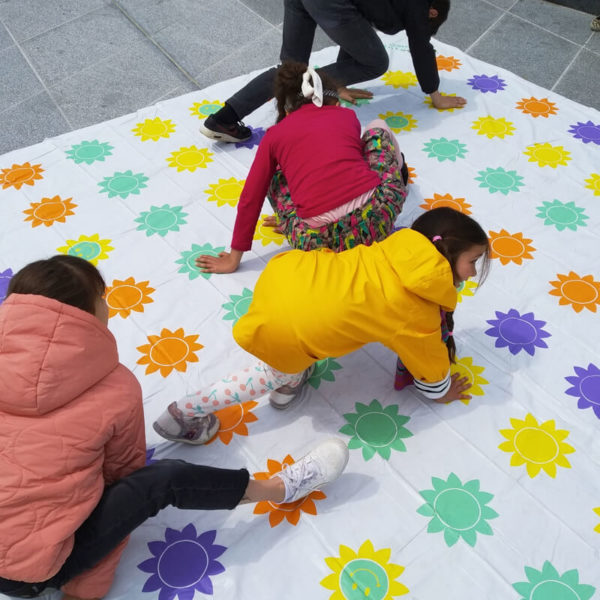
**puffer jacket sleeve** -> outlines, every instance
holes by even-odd
[[[116,428],[114,434],[105,446],[104,475],[105,484],[109,485],[126,476],[145,465],[146,451],[145,430],[143,408],[141,394],[138,390],[130,412]]]
[[[124,405],[130,407],[129,412],[124,411],[115,426],[113,435],[105,445],[104,479],[107,486],[143,467],[146,461],[146,448],[143,406],[139,385],[136,381],[128,392],[127,397],[122,398]],[[129,538],[127,537],[115,549],[93,568],[72,579],[61,588],[64,592],[80,598],[101,598],[108,592],[112,584],[117,566]]]

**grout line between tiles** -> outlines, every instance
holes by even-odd
[[[5,27],[6,30],[12,39],[16,47],[24,59],[34,75],[40,83],[43,89],[49,97],[51,101],[63,118],[70,129],[71,130],[75,129],[60,105],[57,103],[50,90],[25,52],[10,30]],[[35,94],[16,103],[17,106],[28,99],[36,96],[38,94]]]
[[[550,89],[551,91],[555,91],[556,88],[562,80],[568,71],[582,52],[584,48],[580,47],[573,57],[569,63],[555,82]]]
[[[188,80],[199,88],[201,88],[197,80],[181,65],[177,61],[173,56],[154,39],[146,29],[142,27],[126,9],[122,6],[118,0],[113,0],[113,4],[144,36],[147,39],[179,70]]]

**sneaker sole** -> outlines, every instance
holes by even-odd
[[[168,441],[184,443],[191,445],[202,445],[206,444],[215,438],[220,428],[220,421],[216,418],[215,424],[211,430],[209,430],[209,437],[205,439],[191,440],[184,438],[170,435],[155,422],[151,425],[156,433]]]
[[[216,132],[207,128],[203,124],[200,127],[200,132],[207,137],[214,140],[219,141],[230,143],[234,143],[243,142],[249,140],[252,136],[250,135],[244,138],[236,138],[227,134],[223,133]]]

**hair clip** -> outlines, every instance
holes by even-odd
[[[438,235],[436,235],[432,238],[432,242],[436,242],[437,241],[442,240],[442,236]]]

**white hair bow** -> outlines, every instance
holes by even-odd
[[[309,66],[302,76],[302,82],[301,91],[304,98],[311,99],[313,103],[318,107],[321,107],[323,103],[323,91],[321,78],[313,68]],[[312,86],[310,81],[312,78]]]

